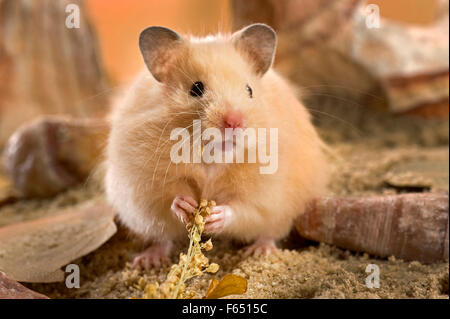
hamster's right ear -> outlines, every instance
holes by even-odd
[[[236,32],[232,36],[232,42],[240,51],[244,52],[252,63],[257,74],[262,75],[267,72],[267,71],[272,65],[275,53],[277,41],[277,37],[275,31],[269,26],[265,24],[257,23],[246,27]]]
[[[139,47],[144,60],[148,68],[156,80],[160,82],[165,82],[170,71],[171,66],[175,63],[175,60],[179,55],[184,40],[174,31],[165,27],[155,26],[147,28],[141,32],[139,39]]]

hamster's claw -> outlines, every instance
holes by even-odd
[[[136,268],[141,267],[148,271],[152,267],[158,268],[165,264],[169,264],[170,262],[169,254],[171,246],[171,244],[163,243],[155,243],[139,254],[134,258],[132,264],[132,268]]]
[[[254,242],[254,243],[247,247],[244,252],[244,257],[253,256],[257,257],[260,256],[266,256],[277,251],[277,246],[276,248],[275,242],[272,238],[262,237],[258,239]]]
[[[171,206],[171,210],[177,217],[182,223],[186,224],[190,220],[189,215],[193,214],[198,204],[192,197],[186,196],[176,196],[173,201]]]

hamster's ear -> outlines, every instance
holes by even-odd
[[[147,28],[141,32],[139,39],[139,47],[144,60],[148,68],[156,80],[160,82],[165,82],[170,71],[170,67],[174,64],[175,60],[181,52],[181,48],[184,40],[174,31],[165,27],[155,26]]]
[[[232,41],[236,48],[242,52],[244,52],[254,65],[256,73],[262,76],[271,67],[274,57],[277,39],[275,31],[269,26],[265,24],[253,24],[248,26],[233,34]]]

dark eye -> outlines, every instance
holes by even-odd
[[[246,89],[250,98],[254,97],[253,96],[253,93],[251,87],[248,85],[246,85]]]
[[[203,95],[204,91],[204,86],[202,82],[198,81],[199,82],[195,82],[192,86],[189,93],[190,93],[191,96],[196,97],[200,97]]]

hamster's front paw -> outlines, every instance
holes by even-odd
[[[194,212],[198,204],[192,197],[186,196],[176,196],[173,201],[171,206],[171,210],[177,217],[181,222],[185,224],[189,222],[190,218],[189,218]]]
[[[205,219],[205,227],[204,231],[208,234],[217,234],[221,232],[226,226],[229,222],[233,214],[233,211],[231,207],[226,205],[221,206],[216,206],[212,208],[211,215]]]

